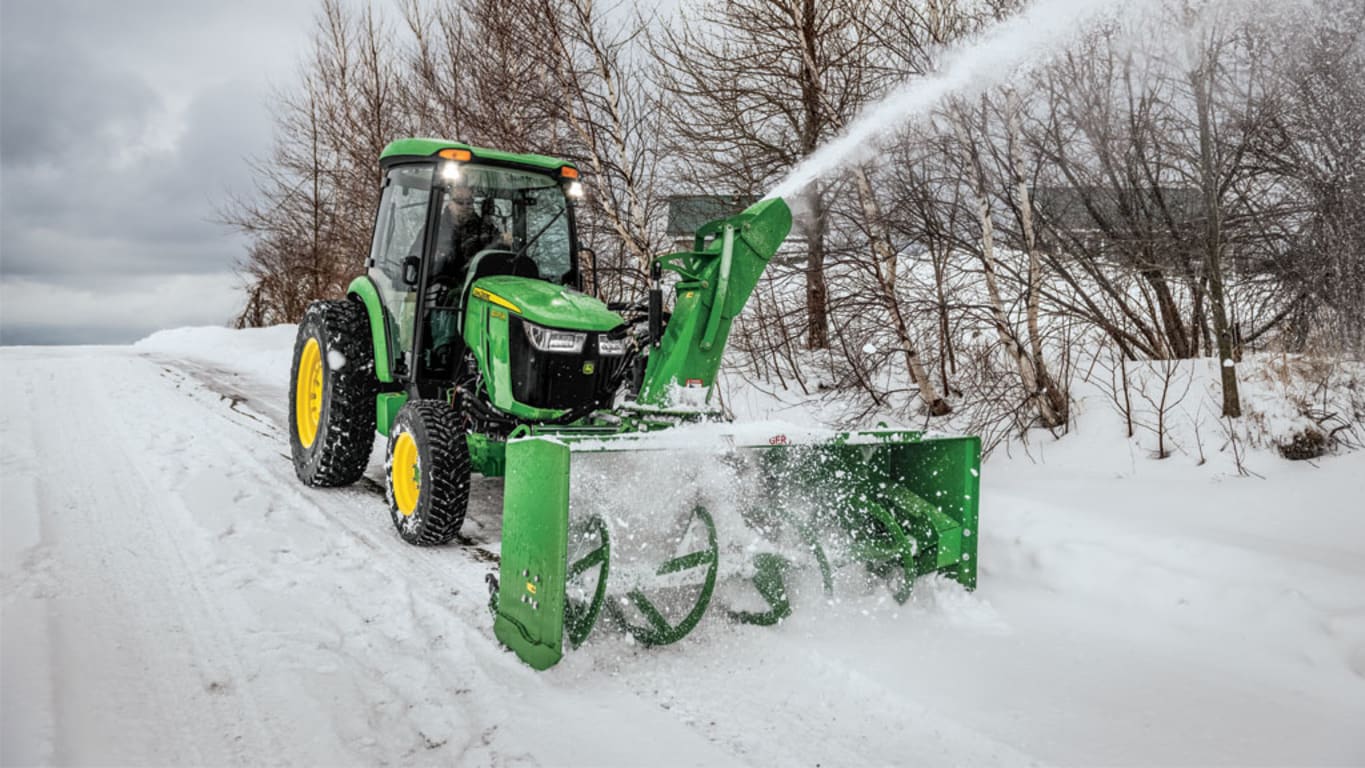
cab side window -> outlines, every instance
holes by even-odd
[[[415,288],[404,280],[404,262],[411,256],[421,256],[423,235],[429,206],[433,166],[424,164],[395,167],[389,171],[381,198],[370,257],[370,276],[377,286],[386,309],[391,362],[396,367],[406,368],[412,346],[417,311]]]

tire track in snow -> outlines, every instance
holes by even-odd
[[[137,764],[408,763],[463,756],[487,764],[508,752],[497,735],[504,707],[474,703],[470,690],[498,690],[498,679],[521,668],[490,637],[482,577],[489,563],[402,545],[372,492],[315,493],[299,486],[276,438],[199,383],[153,366],[123,349],[74,354],[65,349],[24,354],[24,374],[5,377],[7,392],[27,391],[6,401],[5,501],[25,501],[37,530],[15,543],[22,556],[9,568],[10,533],[26,524],[12,509],[5,512],[6,753],[33,760]],[[17,748],[11,736],[10,700],[22,701],[34,732]],[[24,654],[12,660],[35,672],[18,680],[10,675],[12,650]],[[13,435],[39,460],[26,461],[8,448]],[[39,583],[46,571],[58,575],[50,586]],[[9,624],[20,616],[39,628]]]
[[[59,574],[53,593],[42,597],[48,609],[47,666],[50,675],[51,716],[56,734],[51,755],[54,762],[173,763],[248,764],[254,756],[276,751],[255,727],[254,706],[249,697],[221,698],[206,677],[202,660],[233,656],[215,638],[225,627],[206,607],[180,552],[143,492],[138,466],[118,430],[105,428],[115,412],[102,381],[117,359],[96,353],[91,359],[64,360],[45,388],[20,401],[36,410],[31,449],[51,462],[37,478],[36,506],[43,544],[51,553]],[[149,712],[173,734],[191,734],[190,738],[125,739],[124,734],[138,729]],[[77,408],[84,418],[60,418],[54,410]],[[205,720],[220,727],[206,733]],[[46,360],[25,361],[41,366]]]
[[[229,403],[228,409],[263,427],[260,435],[278,441],[283,461],[290,462],[288,439],[287,390],[251,380],[240,373],[207,363],[154,357],[168,373],[176,371],[217,394]],[[437,548],[417,548],[395,539],[402,545],[396,549],[439,560],[445,558],[431,553],[453,550],[467,552],[476,560],[496,562],[497,556],[487,545],[500,539],[501,517],[501,479],[483,477],[476,474],[473,479],[469,511],[461,534],[456,538],[457,546]],[[385,446],[383,438],[376,438],[366,475],[352,488],[311,490],[325,494],[352,494],[363,492],[379,497],[379,512],[387,512],[386,490],[383,468]],[[296,484],[291,465],[290,476]]]
[[[269,424],[274,435],[251,428],[260,420],[247,414],[248,424],[239,424],[244,443],[268,443],[269,449],[243,444],[239,460],[252,470],[248,481],[283,498],[286,514],[308,514],[307,524],[329,531],[335,540],[324,550],[334,552],[365,550],[355,565],[373,572],[379,582],[368,596],[351,596],[350,614],[362,616],[362,625],[379,624],[387,646],[426,643],[426,647],[402,658],[386,658],[380,666],[365,663],[377,650],[372,633],[355,632],[356,626],[338,627],[335,643],[323,643],[318,649],[362,664],[344,666],[361,669],[365,683],[352,693],[365,698],[365,689],[388,690],[390,695],[377,697],[374,714],[392,730],[395,721],[419,722],[417,742],[425,749],[438,749],[460,738],[448,727],[450,703],[445,696],[422,690],[440,667],[426,652],[438,652],[451,635],[475,635],[493,647],[483,576],[497,556],[475,547],[416,548],[406,544],[394,534],[383,500],[372,491],[307,489],[299,485],[287,456],[273,460],[287,435],[282,424]],[[227,398],[235,407],[223,408],[221,379],[216,382],[211,395],[196,378],[177,381],[178,389],[230,421],[236,418],[222,413],[249,414],[251,396],[237,391]],[[469,691],[470,681],[452,677],[449,691]],[[311,568],[318,566],[319,553],[304,563]],[[452,563],[452,551],[467,555]],[[514,663],[508,658],[498,658],[496,664]],[[410,709],[426,713],[414,719]],[[410,631],[394,634],[395,625]],[[231,484],[241,485],[244,479],[238,476]],[[386,603],[381,607],[371,604],[375,599]]]

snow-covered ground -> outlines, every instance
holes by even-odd
[[[500,647],[492,635],[484,577],[495,570],[500,537],[500,482],[478,479],[463,543],[433,550],[408,547],[393,532],[382,494],[381,451],[375,451],[367,481],[343,491],[307,490],[293,477],[284,418],[292,327],[251,331],[192,329],[164,333],[133,347],[0,349],[0,611],[0,763],[11,764],[877,765],[1318,765],[1365,762],[1365,452],[1291,464],[1254,448],[1246,459],[1255,476],[1238,477],[1211,433],[1202,466],[1189,445],[1166,462],[1150,459],[1143,439],[1124,440],[1107,405],[1083,400],[1074,434],[997,453],[983,468],[979,591],[968,594],[951,582],[925,582],[905,608],[879,595],[845,595],[836,605],[798,602],[793,618],[773,629],[710,622],[677,646],[645,651],[603,631],[549,672],[536,673]],[[760,398],[736,396],[736,407],[749,418],[769,417]]]

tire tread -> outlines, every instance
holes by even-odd
[[[420,546],[434,546],[448,543],[458,535],[466,514],[470,490],[471,461],[465,434],[456,411],[440,400],[414,400],[404,405],[397,417],[390,437],[389,458],[391,463],[393,439],[402,430],[410,430],[418,443],[418,450],[423,462],[430,462],[429,472],[424,472],[424,482],[417,509],[410,520],[398,512],[392,490],[391,467],[386,467],[389,505],[395,524],[404,540]]]
[[[289,414],[294,463],[299,478],[308,485],[318,487],[338,487],[352,484],[362,477],[367,467],[375,436],[377,384],[374,371],[374,356],[368,316],[363,305],[353,300],[313,301],[301,322],[291,373],[291,397]],[[318,337],[322,348],[324,364],[324,410],[315,444],[307,448],[301,446],[293,420],[295,389],[297,385],[299,354],[308,337]],[[345,358],[346,364],[333,371],[330,362],[332,352],[338,352]]]

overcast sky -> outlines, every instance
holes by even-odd
[[[159,328],[225,324],[240,306],[241,294],[232,266],[244,251],[243,240],[213,220],[227,192],[249,193],[252,188],[245,158],[267,154],[271,137],[270,92],[291,83],[309,44],[316,0],[0,0],[0,344],[127,343]]]

